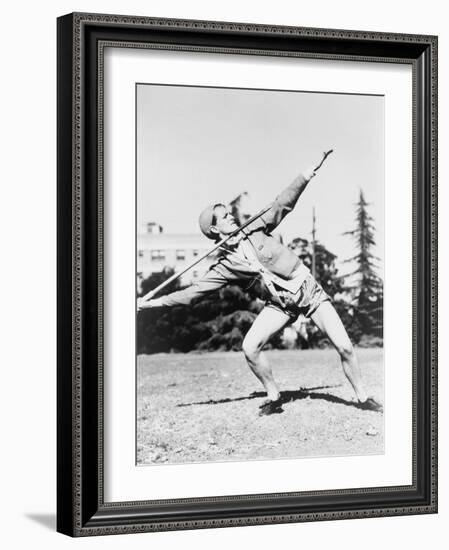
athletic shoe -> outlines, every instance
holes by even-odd
[[[279,414],[283,412],[282,403],[280,399],[273,401],[267,401],[262,404],[259,408],[260,409],[259,416],[275,414]]]
[[[370,397],[365,401],[363,402],[359,402],[357,406],[362,410],[366,410],[383,413],[383,405],[377,402],[374,398]]]

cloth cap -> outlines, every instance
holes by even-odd
[[[210,239],[215,239],[217,235],[210,231],[213,224],[214,218],[215,216],[214,209],[216,205],[210,205],[202,211],[199,217],[199,225],[201,230],[204,235]]]

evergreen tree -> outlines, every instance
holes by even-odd
[[[175,273],[174,269],[170,267],[166,267],[160,272],[154,272],[147,278],[142,281],[141,288],[140,296],[143,296],[158,286]],[[158,297],[159,296],[165,295],[178,290],[181,288],[179,279],[175,279],[173,282],[168,285],[158,293]]]
[[[354,230],[345,232],[344,235],[351,235],[355,241],[357,252],[354,256],[346,260],[346,262],[355,262],[356,266],[355,270],[345,276],[353,281],[347,285],[347,289],[352,292],[354,309],[353,320],[357,328],[359,338],[365,335],[371,335],[382,336],[383,326],[382,322],[383,314],[383,286],[382,281],[376,272],[377,268],[376,262],[377,258],[372,252],[375,242],[375,227],[373,218],[369,214],[367,208],[370,204],[366,202],[362,189],[356,207],[356,226]]]

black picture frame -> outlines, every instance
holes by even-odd
[[[58,38],[57,76],[58,88],[58,158],[57,173],[58,287],[58,400],[57,531],[72,536],[80,536],[277,523],[428,513],[437,513],[437,37],[432,36],[322,29],[95,14],[76,13],[60,17],[57,22]],[[157,45],[167,48],[223,51],[225,55],[248,53],[255,55],[291,55],[328,59],[407,63],[413,68],[413,314],[413,482],[410,486],[225,497],[213,497],[159,501],[105,503],[103,497],[102,463],[103,458],[102,297],[103,190],[102,185],[102,47],[103,43]]]

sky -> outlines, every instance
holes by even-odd
[[[280,225],[279,231],[287,241],[298,236],[310,239],[312,226],[312,208],[316,210],[317,239],[336,255],[342,274],[350,269],[341,261],[355,255],[354,241],[343,233],[355,227],[355,204],[362,189],[376,228],[374,253],[379,257],[379,271],[383,270],[384,248],[384,98],[380,96],[289,91],[257,90],[139,84],[137,88],[137,222],[139,226],[152,220],[162,225],[165,233],[198,233],[198,215],[205,206],[219,202],[227,203],[244,190],[250,194],[255,212],[270,203],[305,168],[317,164],[325,150],[335,149],[307,187],[295,208]]]

